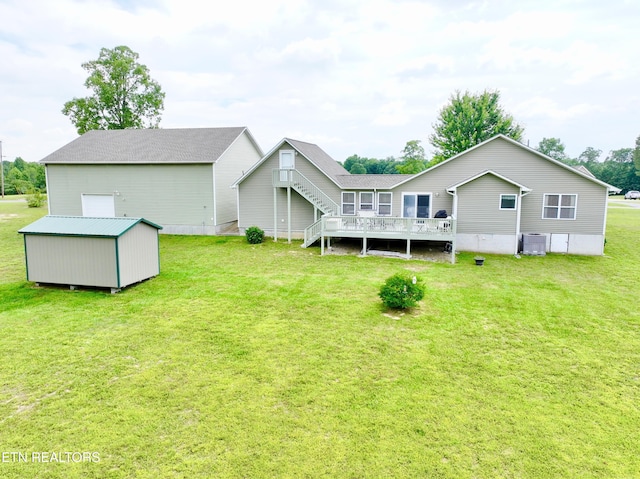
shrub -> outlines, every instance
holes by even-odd
[[[421,278],[404,273],[399,273],[392,276],[386,280],[385,284],[381,287],[379,295],[383,302],[388,308],[399,309],[406,309],[416,306],[417,302],[424,298],[425,290],[425,286]]]
[[[26,199],[28,207],[37,208],[43,206],[46,200],[46,195],[41,192],[40,190],[36,189],[27,196]]]
[[[254,226],[250,226],[252,227],[247,228],[245,234],[248,243],[253,244],[258,244],[263,242],[264,238],[264,231],[258,227]]]

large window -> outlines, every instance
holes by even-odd
[[[373,210],[374,208],[374,193],[372,192],[360,192],[360,210]]]
[[[378,215],[389,216],[392,214],[392,192],[378,192]]]
[[[430,194],[408,193],[403,193],[403,205],[402,216],[412,218],[430,218]]]
[[[545,219],[568,219],[572,220],[576,218],[577,196],[576,194],[544,194],[543,217]]]
[[[354,192],[342,192],[342,215],[355,215],[356,193]]]
[[[511,210],[516,209],[517,195],[513,194],[501,194],[500,197],[500,209],[503,210]]]

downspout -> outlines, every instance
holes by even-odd
[[[516,229],[515,248],[514,255],[517,255],[519,251],[519,241],[521,233],[521,208],[522,198],[527,195],[531,192],[531,190],[524,192],[521,188],[518,197],[518,201],[516,213]]]

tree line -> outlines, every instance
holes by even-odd
[[[383,159],[368,158],[352,155],[344,161],[343,165],[351,174],[415,174],[456,155],[498,134],[502,134],[517,141],[522,141],[524,128],[515,121],[512,115],[505,112],[499,103],[500,95],[498,91],[486,90],[478,94],[456,92],[451,96],[448,104],[441,109],[429,140],[434,149],[434,156],[428,160],[419,140],[409,140],[399,158],[390,157]],[[602,160],[603,151],[589,146],[576,158],[570,158],[565,152],[565,146],[559,138],[543,138],[535,149],[552,158],[574,167],[583,166],[596,178],[621,189],[623,193],[629,190],[640,190],[640,135],[636,140],[635,148],[624,148],[613,150]]]
[[[14,161],[3,161],[4,185],[4,193],[9,195],[22,194],[29,194],[46,191],[45,167],[41,163],[27,162],[20,157],[16,157]]]

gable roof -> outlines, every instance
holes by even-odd
[[[39,161],[45,164],[142,164],[215,163],[245,131],[259,153],[263,153],[246,127],[224,127],[220,128],[149,129],[101,130],[91,130]]]
[[[336,179],[342,175],[349,175],[350,173],[324,151],[318,145],[293,139],[284,138],[264,155],[261,160],[256,163],[237,180],[233,183],[232,187],[235,187],[241,183],[248,177],[263,163],[285,144],[289,145],[313,164],[338,186],[341,186]]]
[[[143,218],[117,217],[89,217],[67,216],[45,216],[18,231],[18,233],[29,234],[64,236],[118,237],[122,235],[130,229],[139,223],[144,223],[157,229],[162,229],[162,227]]]
[[[491,170],[486,170],[455,184],[450,186],[446,190],[451,193],[455,192],[456,189],[479,178],[488,174],[492,175],[500,179],[517,187],[522,191],[530,193],[531,189],[521,184],[502,175]]]
[[[435,169],[440,167],[445,164],[454,161],[458,158],[476,149],[480,148],[489,143],[499,139],[504,140],[554,164],[571,172],[607,188],[608,191],[618,192],[621,190],[616,187],[599,180],[592,175],[589,175],[581,171],[552,158],[513,139],[501,134],[499,134],[474,146],[462,152],[415,175],[408,179],[401,182],[397,186],[411,179],[427,174]]]
[[[361,189],[390,189],[399,182],[414,176],[415,175],[383,174],[352,174],[343,167],[316,144],[301,141],[287,138],[284,138],[274,147],[257,163],[240,177],[231,187],[237,186],[249,176],[264,162],[286,143],[293,148],[315,166],[340,188]]]

